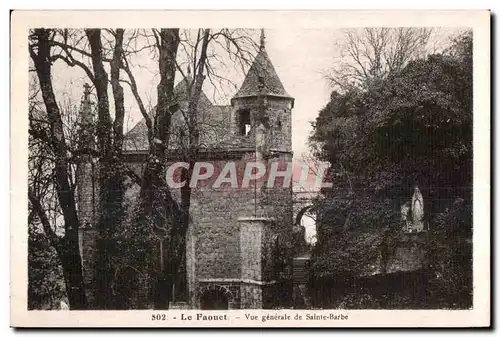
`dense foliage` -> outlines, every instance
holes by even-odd
[[[62,270],[55,249],[51,247],[45,235],[37,226],[36,222],[29,224],[28,249],[28,310],[34,310],[41,309],[45,310],[52,309],[59,309],[61,300],[67,302],[65,287],[63,279]]]
[[[359,274],[359,270],[351,266],[370,266],[392,243],[382,238],[401,231],[400,206],[412,197],[413,188],[416,184],[423,193],[425,209],[425,221],[430,227],[430,233],[419,241],[427,253],[429,284],[428,292],[432,293],[433,305],[453,307],[470,305],[471,247],[467,243],[471,234],[472,170],[472,35],[468,33],[457,37],[448,51],[409,62],[404,68],[389,73],[385,78],[360,87],[353,87],[342,92],[333,92],[329,102],[320,112],[314,124],[310,142],[316,157],[331,164],[329,176],[334,188],[324,191],[324,198],[317,201],[318,215],[318,243],[314,253],[313,270],[322,271],[316,278],[334,278],[347,272]],[[455,289],[460,289],[460,294],[451,294]],[[360,235],[369,232],[376,233],[371,235]]]

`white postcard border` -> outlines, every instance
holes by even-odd
[[[14,11],[11,18],[11,204],[10,245],[11,326],[19,327],[189,327],[381,327],[455,327],[488,326],[490,322],[490,99],[490,11],[272,11]],[[180,320],[181,315],[210,315],[209,311],[194,310],[190,311],[27,311],[27,215],[28,87],[28,27],[49,27],[184,27],[246,27],[323,29],[374,26],[412,26],[473,27],[474,49],[474,124],[473,233],[473,251],[474,309],[468,310],[246,310],[227,311],[228,321]],[[297,315],[347,315],[347,319],[308,320],[304,319],[276,320],[262,321],[262,315],[289,315],[293,318]],[[167,320],[151,320],[153,314],[166,314]],[[257,321],[244,318],[247,313],[257,316]],[[217,316],[221,312],[211,312]]]

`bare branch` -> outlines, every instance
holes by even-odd
[[[59,59],[63,60],[68,66],[72,67],[77,66],[81,68],[87,75],[92,82],[94,82],[94,76],[93,74],[87,66],[82,62],[74,59],[71,55],[72,54],[67,54],[67,56],[63,56],[62,54],[56,54],[58,55],[54,55],[51,57],[51,61],[53,62]]]
[[[122,68],[127,74],[130,81],[126,83],[128,83],[137,102],[139,106],[139,109],[145,121],[148,131],[148,139],[151,143],[153,136],[153,126],[152,121],[146,109],[138,91],[138,88],[133,74],[129,67],[127,59],[123,57]]]
[[[327,76],[335,88],[345,90],[353,86],[360,87],[370,84],[372,80],[382,79],[391,71],[396,71],[403,68],[408,62],[416,58],[425,56],[429,51],[427,46],[432,29],[424,28],[381,28],[345,29],[343,41],[338,46],[341,52],[341,57]]]
[[[55,248],[59,250],[61,246],[61,240],[56,234],[52,228],[50,222],[42,205],[39,198],[36,195],[31,187],[28,187],[28,198],[34,210],[42,225],[44,231],[51,245]]]

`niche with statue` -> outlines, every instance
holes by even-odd
[[[426,226],[424,218],[424,205],[423,198],[418,186],[415,186],[411,200],[404,203],[401,207],[401,220],[403,224],[402,231],[408,233],[418,233],[423,232],[428,230],[428,226]]]

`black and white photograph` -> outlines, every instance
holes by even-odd
[[[314,322],[352,319],[352,310],[422,310],[469,311],[477,309],[474,248],[489,243],[474,241],[478,225],[487,232],[490,223],[476,223],[474,183],[476,148],[475,53],[475,30],[470,25],[410,25],[307,28],[298,24],[282,28],[256,24],[255,28],[193,28],[192,22],[184,28],[154,28],[80,27],[30,26],[23,46],[28,57],[27,154],[26,212],[21,222],[25,222],[27,259],[25,306],[29,312],[66,311],[148,311],[148,321],[182,320],[211,321],[227,321],[228,313],[245,322],[245,309],[265,310],[259,322],[295,319],[292,312],[303,312],[304,320]]]

